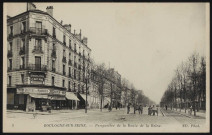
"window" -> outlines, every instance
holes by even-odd
[[[71,67],[69,67],[69,76],[71,76]]]
[[[74,83],[74,91],[76,91],[76,83]]]
[[[9,42],[9,51],[12,51],[12,42]]]
[[[13,36],[13,26],[10,26],[10,35]]]
[[[21,48],[25,48],[25,38],[23,38],[22,41]]]
[[[61,87],[65,87],[65,80],[63,80],[62,84],[63,86]]]
[[[26,21],[22,22],[21,28],[21,32],[26,32],[26,22],[24,22]]]
[[[42,30],[42,22],[36,21],[36,34],[41,34]]]
[[[8,85],[11,86],[12,78],[11,76],[8,77],[9,81],[8,79]]]
[[[63,38],[63,43],[66,44],[66,37],[64,33]]]
[[[71,82],[69,80],[68,85],[68,91],[71,91],[70,86]]]
[[[12,59],[9,59],[9,70],[12,70]]]
[[[74,69],[74,79],[76,79],[76,69]]]
[[[40,72],[41,68],[41,57],[39,56],[35,56],[35,70],[39,70]]]
[[[52,76],[52,86],[54,86],[55,78],[56,77]]]
[[[55,60],[52,60],[52,71],[55,71]]]
[[[71,49],[71,40],[69,40],[69,46]]]
[[[42,40],[40,39],[35,39],[35,48],[33,49],[40,51],[42,50]]]
[[[65,75],[65,64],[63,64],[63,75]]]
[[[69,53],[69,59],[71,59],[71,53]]]
[[[76,53],[76,42],[74,45],[74,50]]]
[[[63,57],[65,57],[65,48],[63,51]]]
[[[56,29],[57,28],[53,27],[53,35],[52,33],[53,37],[56,37]]]
[[[21,74],[21,79],[23,85],[24,83],[24,74]]]
[[[20,66],[22,67],[19,68],[24,69],[25,64],[25,60],[24,57],[21,57],[21,62]]]

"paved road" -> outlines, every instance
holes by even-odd
[[[101,113],[100,110],[88,110],[88,113],[85,113],[84,110],[76,110],[74,111],[70,110],[70,112],[66,113],[59,113],[51,115],[38,115],[34,118],[32,114],[20,113],[15,113],[9,112],[8,111],[7,116],[10,120],[11,121],[15,122],[20,121],[25,121],[27,122],[32,121],[38,123],[49,123],[54,122],[58,123],[67,122],[72,122],[93,123],[131,123],[136,124],[134,123],[143,124],[154,124],[158,125],[169,124],[187,124],[198,123],[202,124],[205,123],[205,119],[194,119],[186,117],[170,110],[166,111],[164,109],[162,114],[160,110],[158,116],[149,116],[147,113],[148,109],[144,108],[143,114],[139,115],[137,111],[135,115],[132,108],[130,114],[126,114],[126,110],[124,109],[118,110],[114,109],[110,112],[108,112],[105,108]],[[162,116],[164,112],[165,116]]]

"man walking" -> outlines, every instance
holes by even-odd
[[[130,105],[128,103],[127,108],[127,114],[129,114],[130,110]]]

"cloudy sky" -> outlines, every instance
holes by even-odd
[[[199,52],[201,55],[205,55],[206,46],[205,35],[206,31],[205,30],[205,3],[183,3],[179,4],[173,3],[135,3],[103,3],[105,4],[97,3],[35,3],[38,9],[45,11],[47,6],[54,6],[53,16],[60,22],[62,19],[64,24],[72,24],[72,30],[75,29],[77,33],[82,28],[82,35],[88,37],[88,45],[92,50],[92,56],[97,63],[101,62],[105,62],[107,66],[113,67],[125,78],[132,82],[136,88],[144,91],[144,94],[154,101],[159,103],[162,96],[174,73],[174,71],[178,65],[195,51]],[[11,3],[7,5],[7,14],[13,16],[25,11],[26,11],[26,3]]]

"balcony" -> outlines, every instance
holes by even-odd
[[[25,65],[23,64],[24,65],[20,65],[20,69],[25,69]]]
[[[72,65],[72,60],[69,59],[68,63],[71,67]]]
[[[20,48],[19,55],[24,55],[25,53],[25,46],[24,46]]]
[[[46,29],[38,28],[34,27],[30,27],[29,30],[30,33],[38,35],[44,35],[44,36],[48,35],[48,30]]]
[[[56,58],[56,50],[53,49],[52,54],[51,53],[52,58]]]
[[[13,55],[12,50],[8,50],[8,54],[7,55],[8,57],[12,57]]]
[[[21,34],[25,34],[27,32],[26,29],[22,29],[24,30],[21,30]]]
[[[47,65],[35,64],[28,64],[29,65],[25,68],[28,70],[37,71],[47,71]]]
[[[67,62],[66,59],[67,58],[63,56],[62,62],[65,63]]]
[[[34,48],[32,52],[33,53],[43,53],[42,46],[40,45],[36,46],[34,46]]]

